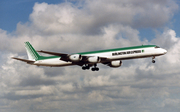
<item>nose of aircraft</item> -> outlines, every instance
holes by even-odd
[[[167,52],[167,50],[163,49],[164,54],[168,53]]]

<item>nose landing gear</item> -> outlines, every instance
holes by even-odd
[[[152,61],[152,63],[155,63],[155,56],[153,56]]]
[[[152,60],[152,63],[155,63],[155,60]]]

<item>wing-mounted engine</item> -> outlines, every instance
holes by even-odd
[[[96,56],[92,56],[94,57],[89,57],[87,60],[88,62],[93,63],[98,63],[100,60],[100,58]]]
[[[79,54],[72,54],[74,55],[70,55],[69,58],[70,60],[74,62],[81,61],[82,60],[82,56]]]
[[[112,61],[107,64],[108,66],[113,67],[120,67],[122,65],[122,61],[120,60],[116,60],[118,61]]]

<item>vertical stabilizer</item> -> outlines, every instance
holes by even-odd
[[[25,45],[28,56],[29,60],[37,61],[40,57],[40,56],[35,50],[29,42],[25,42]]]

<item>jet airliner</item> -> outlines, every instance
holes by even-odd
[[[168,52],[164,49],[156,45],[146,45],[129,47],[119,48],[103,50],[93,51],[77,53],[69,54],[55,52],[45,51],[44,50],[36,51],[29,42],[25,42],[25,47],[27,52],[28,58],[29,59],[25,59],[14,57],[11,58],[22,61],[32,65],[42,66],[59,67],[64,66],[77,65],[81,66],[83,70],[90,69],[90,67],[92,71],[98,71],[99,69],[97,66],[98,63],[101,63],[110,67],[120,67],[122,64],[122,60],[135,59],[139,58],[143,58],[152,57],[152,63],[155,63],[155,57],[163,55],[167,53]],[[38,52],[48,54],[53,56],[42,56],[38,54]]]

